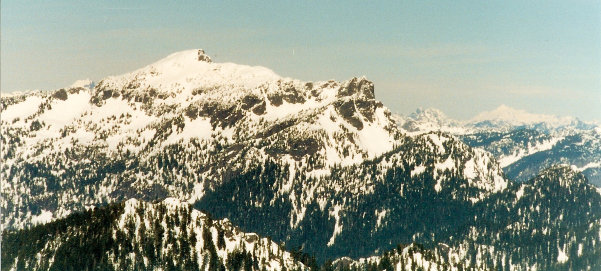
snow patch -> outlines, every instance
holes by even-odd
[[[519,200],[522,196],[523,198],[524,193],[525,185],[522,185],[518,191],[516,193],[516,200]]]
[[[330,216],[335,218],[336,222],[335,223],[335,227],[332,235],[327,244],[327,246],[332,246],[335,242],[336,237],[342,232],[343,227],[340,221],[340,217],[339,213],[341,209],[340,205],[335,205],[332,211],[330,211]]]
[[[464,174],[468,179],[473,179],[477,178],[478,174],[475,163],[474,159],[470,159],[465,163]]]
[[[411,172],[411,177],[413,177],[422,173],[425,171],[426,167],[422,165],[418,166],[416,166]]]
[[[452,169],[453,167],[454,169],[455,164],[452,158],[450,156],[442,163],[436,163],[435,168],[437,170],[443,171]]]
[[[376,210],[375,212],[377,217],[376,224],[376,228],[380,227],[382,223],[382,221],[385,217],[387,213],[387,210],[384,210],[380,211]]]
[[[373,125],[366,125],[363,129],[358,132],[360,142],[362,149],[367,151],[370,158],[381,154],[392,149],[392,144],[393,140],[389,133],[382,127],[378,125]]]
[[[40,224],[44,224],[50,222],[53,218],[53,214],[51,211],[43,210],[42,209],[41,214],[40,214],[36,216],[33,216],[31,220],[34,225]]]
[[[437,151],[440,153],[445,153],[445,149],[443,143],[447,141],[448,140],[447,138],[437,134],[428,134],[428,137],[431,141],[437,148]]]
[[[578,166],[572,165],[570,166],[572,170],[581,172],[590,168],[597,168],[601,167],[601,162],[591,162],[581,167],[576,167]]]
[[[81,91],[83,92],[74,94],[70,94],[67,99],[63,101],[59,100],[54,100],[52,103],[52,109],[46,111],[37,119],[44,122],[48,125],[52,127],[57,134],[58,130],[64,127],[75,119],[81,116],[84,112],[90,108],[89,100],[90,98],[90,93]]]
[[[569,258],[567,254],[565,253],[565,249],[559,248],[558,246],[558,251],[557,262],[562,263],[563,263],[567,262]]]
[[[209,119],[203,118],[198,118],[191,120],[186,117],[185,125],[182,131],[178,133],[175,131],[165,140],[164,145],[172,144],[177,142],[181,139],[187,140],[193,137],[196,137],[200,139],[207,139],[211,138],[212,131],[212,127]]]
[[[193,188],[193,192],[189,200],[188,199],[188,203],[192,204],[197,201],[201,199],[204,195],[205,194],[204,187],[202,184],[203,183],[195,183]]]
[[[524,157],[535,153],[548,150],[552,148],[560,141],[564,139],[564,137],[557,137],[549,140],[546,140],[539,144],[533,145],[535,146],[530,146],[526,149],[521,149],[510,155],[503,156],[498,159],[500,166],[504,168],[510,165]]]
[[[4,121],[11,122],[17,118],[24,119],[32,115],[38,111],[39,107],[43,100],[42,98],[36,95],[28,97],[22,102],[8,106],[6,109],[1,112],[0,118]]]

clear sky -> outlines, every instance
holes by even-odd
[[[576,116],[584,120],[601,119],[601,1],[337,1],[122,1],[20,1],[2,0],[1,6],[1,92],[32,89],[53,89],[68,86],[77,79],[89,78],[93,80],[130,71],[153,62],[173,52],[193,48],[203,48],[216,61],[266,66],[283,76],[310,81],[335,79],[342,80],[364,75],[375,83],[377,97],[394,112],[407,114],[419,107],[436,107],[457,119],[467,119],[484,110],[490,110],[502,104],[536,113]]]

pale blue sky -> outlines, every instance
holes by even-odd
[[[204,48],[215,61],[267,66],[282,76],[314,81],[331,79],[344,80],[364,74],[375,83],[377,97],[393,111],[406,114],[418,107],[437,107],[456,119],[466,119],[483,110],[490,110],[502,104],[536,113],[576,116],[584,120],[601,119],[601,1],[369,1],[280,1],[276,2],[234,1],[199,2],[190,1],[13,1],[3,0],[1,5],[1,88],[3,92],[31,89],[53,89],[67,86],[77,79],[89,78],[97,81],[106,76],[124,73],[148,64],[175,51],[193,48]]]

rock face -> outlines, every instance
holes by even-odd
[[[204,50],[200,49],[198,51],[198,61],[202,61],[210,63],[211,61],[212,63],[212,59],[209,56],[205,54]]]
[[[199,60],[201,50],[191,50],[173,54],[152,64],[127,74],[105,78],[92,89],[72,88],[61,91],[33,93],[1,99],[2,158],[1,203],[4,229],[19,229],[132,198],[151,201],[172,197],[221,218],[227,218],[243,230],[266,236],[290,249],[301,247],[321,260],[346,256],[365,257],[395,248],[398,244],[421,243],[428,249],[444,242],[465,259],[465,251],[480,253],[491,244],[507,254],[493,254],[494,259],[507,255],[520,255],[511,248],[517,241],[509,238],[508,243],[476,242],[478,237],[507,226],[506,210],[514,205],[506,198],[536,197],[505,178],[501,167],[489,153],[470,147],[448,133],[436,132],[408,135],[398,128],[388,109],[375,99],[373,83],[364,78],[353,78],[347,81],[305,82],[281,77],[267,68]],[[594,203],[596,195],[577,199],[578,208]],[[593,232],[598,225],[597,214],[589,210],[591,214]],[[490,262],[475,263],[475,256],[470,263],[490,270]],[[558,235],[573,229],[569,225],[555,229]],[[577,232],[573,240],[588,238],[585,233]],[[574,191],[595,191],[585,184]],[[478,244],[477,248],[465,246],[468,241]],[[514,209],[520,218],[526,210]],[[545,252],[544,261],[554,256]],[[449,259],[435,262],[449,264]]]

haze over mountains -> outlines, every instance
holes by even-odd
[[[62,269],[74,266],[103,269],[208,270],[266,270],[334,268],[347,269],[413,270],[419,268],[441,270],[508,270],[584,268],[600,268],[601,262],[601,193],[588,181],[598,175],[600,128],[577,120],[533,115],[503,107],[467,123],[447,119],[439,110],[420,110],[409,117],[394,115],[376,98],[374,84],[364,77],[342,81],[305,82],[279,76],[267,68],[215,62],[200,49],[175,53],[129,74],[108,77],[95,84],[86,80],[64,89],[2,97],[2,200],[3,220],[2,269]]]

